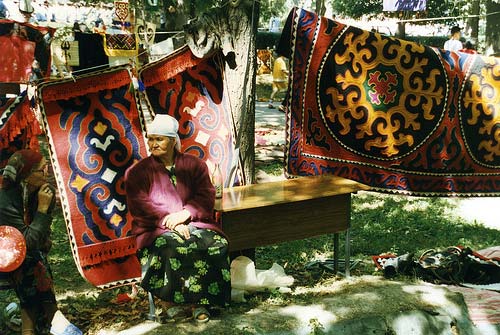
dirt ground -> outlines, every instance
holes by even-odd
[[[91,331],[90,335],[191,334],[195,333],[206,334],[348,334],[354,335],[369,334],[399,334],[403,335],[420,334],[424,335],[443,334],[495,334],[480,332],[472,323],[467,306],[461,294],[450,290],[445,286],[436,285],[420,282],[389,281],[377,276],[361,276],[348,279],[335,280],[314,288],[296,287],[290,294],[276,294],[265,304],[255,304],[250,296],[250,302],[243,304],[235,304],[213,317],[209,323],[199,324],[190,319],[174,323],[164,323],[147,321],[139,322],[134,327],[123,328],[117,323],[111,328]]]

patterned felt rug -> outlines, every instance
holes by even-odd
[[[45,27],[38,27],[27,23],[23,23],[9,20],[0,20],[0,60],[0,82],[13,82],[20,83],[28,81],[31,70],[31,66],[35,58],[39,63],[44,76],[49,74],[51,65],[50,42],[56,29]]]
[[[128,33],[130,34],[104,34],[104,49],[105,53],[109,56],[132,57],[137,56],[138,50],[138,43],[136,34]]]
[[[40,126],[33,111],[30,107],[30,102],[25,93],[13,98],[0,98],[0,168],[4,167],[9,157],[17,150],[25,148],[31,148],[38,151],[39,144],[37,136],[41,134]]]
[[[220,164],[226,186],[236,183],[240,180],[238,160],[238,153],[234,146],[233,121],[224,91],[225,87],[218,56],[206,59],[199,59],[193,56],[188,47],[186,46],[159,60],[144,66],[139,73],[146,89],[147,99],[150,110],[154,113],[171,115],[179,121],[179,132],[182,144],[182,151],[199,157],[205,161],[212,172],[215,164]]]
[[[500,292],[497,292],[489,290],[483,290],[458,286],[449,285],[447,288],[452,291],[461,293],[463,296],[468,308],[471,320],[475,325],[492,324],[500,325]]]
[[[131,87],[131,78],[128,70],[123,67],[119,67],[78,77],[76,81],[66,80],[43,83],[38,89],[41,100],[41,107],[48,138],[54,172],[57,182],[74,258],[78,268],[83,277],[97,287],[109,287],[125,284],[140,278],[140,267],[136,255],[135,237],[130,236],[131,224],[131,217],[127,210],[123,176],[126,169],[137,160],[147,156],[146,145],[143,132],[143,118],[136,104],[136,98]]]
[[[301,9],[293,9],[288,18],[280,44],[280,52],[290,55],[291,67],[287,120],[286,170],[291,175],[315,175],[329,173],[345,177],[371,186],[376,190],[418,195],[455,196],[500,195],[500,58],[449,52],[366,31],[324,18]]]

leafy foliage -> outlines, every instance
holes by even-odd
[[[256,38],[256,48],[259,49],[265,49],[267,48],[272,49],[276,46],[278,45],[280,37],[281,37],[281,33],[277,32],[270,32],[264,31],[262,32],[258,32]]]
[[[338,13],[344,16],[355,18],[360,18],[366,15],[373,16],[377,15],[382,12],[382,1],[378,0],[367,0],[363,1],[353,0],[338,0],[332,2],[333,9],[334,13]]]
[[[331,2],[334,12],[339,14],[357,19],[361,18],[365,16],[372,17],[397,17],[402,19],[406,19],[414,17],[423,18],[432,18],[463,15],[467,11],[469,2],[462,0],[427,0],[427,10],[424,12],[382,12],[383,8],[383,2],[380,0],[368,0],[364,1],[352,0],[336,0]]]
[[[287,2],[287,0],[266,0],[261,2],[260,10],[259,25],[261,27],[266,27],[271,17],[275,16],[282,17],[286,14],[289,9],[285,5]]]

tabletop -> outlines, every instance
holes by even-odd
[[[226,212],[266,206],[270,206],[282,203],[288,203],[352,193],[363,190],[370,190],[369,186],[341,177],[330,175],[322,175],[318,176],[309,176],[283,180],[284,181],[271,182],[241,186],[224,189],[222,198],[215,200],[215,210],[221,212]]]

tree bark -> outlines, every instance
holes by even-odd
[[[479,24],[480,4],[480,0],[472,0],[471,3],[472,7],[471,8],[471,14],[475,16],[476,17],[469,18],[468,21],[468,25],[470,29],[470,35],[473,42],[477,49],[478,36],[479,34]]]
[[[485,55],[500,55],[500,14],[498,13],[500,10],[500,2],[496,2],[493,0],[487,0],[486,5],[486,25],[485,32],[486,30],[485,51]]]
[[[254,183],[254,162],[255,154],[254,149],[255,131],[255,88],[256,54],[255,39],[257,31],[259,8],[259,2],[248,0],[230,0],[227,5],[221,8],[214,9],[198,18],[195,22],[190,22],[185,29],[187,43],[194,55],[198,57],[205,57],[220,48],[225,58],[224,75],[224,88],[227,92],[229,108],[234,125],[236,142],[236,148],[239,148],[240,156],[240,162],[244,175],[244,184]]]
[[[315,12],[320,16],[324,16],[324,15],[326,11],[325,0],[316,0],[316,8]]]

